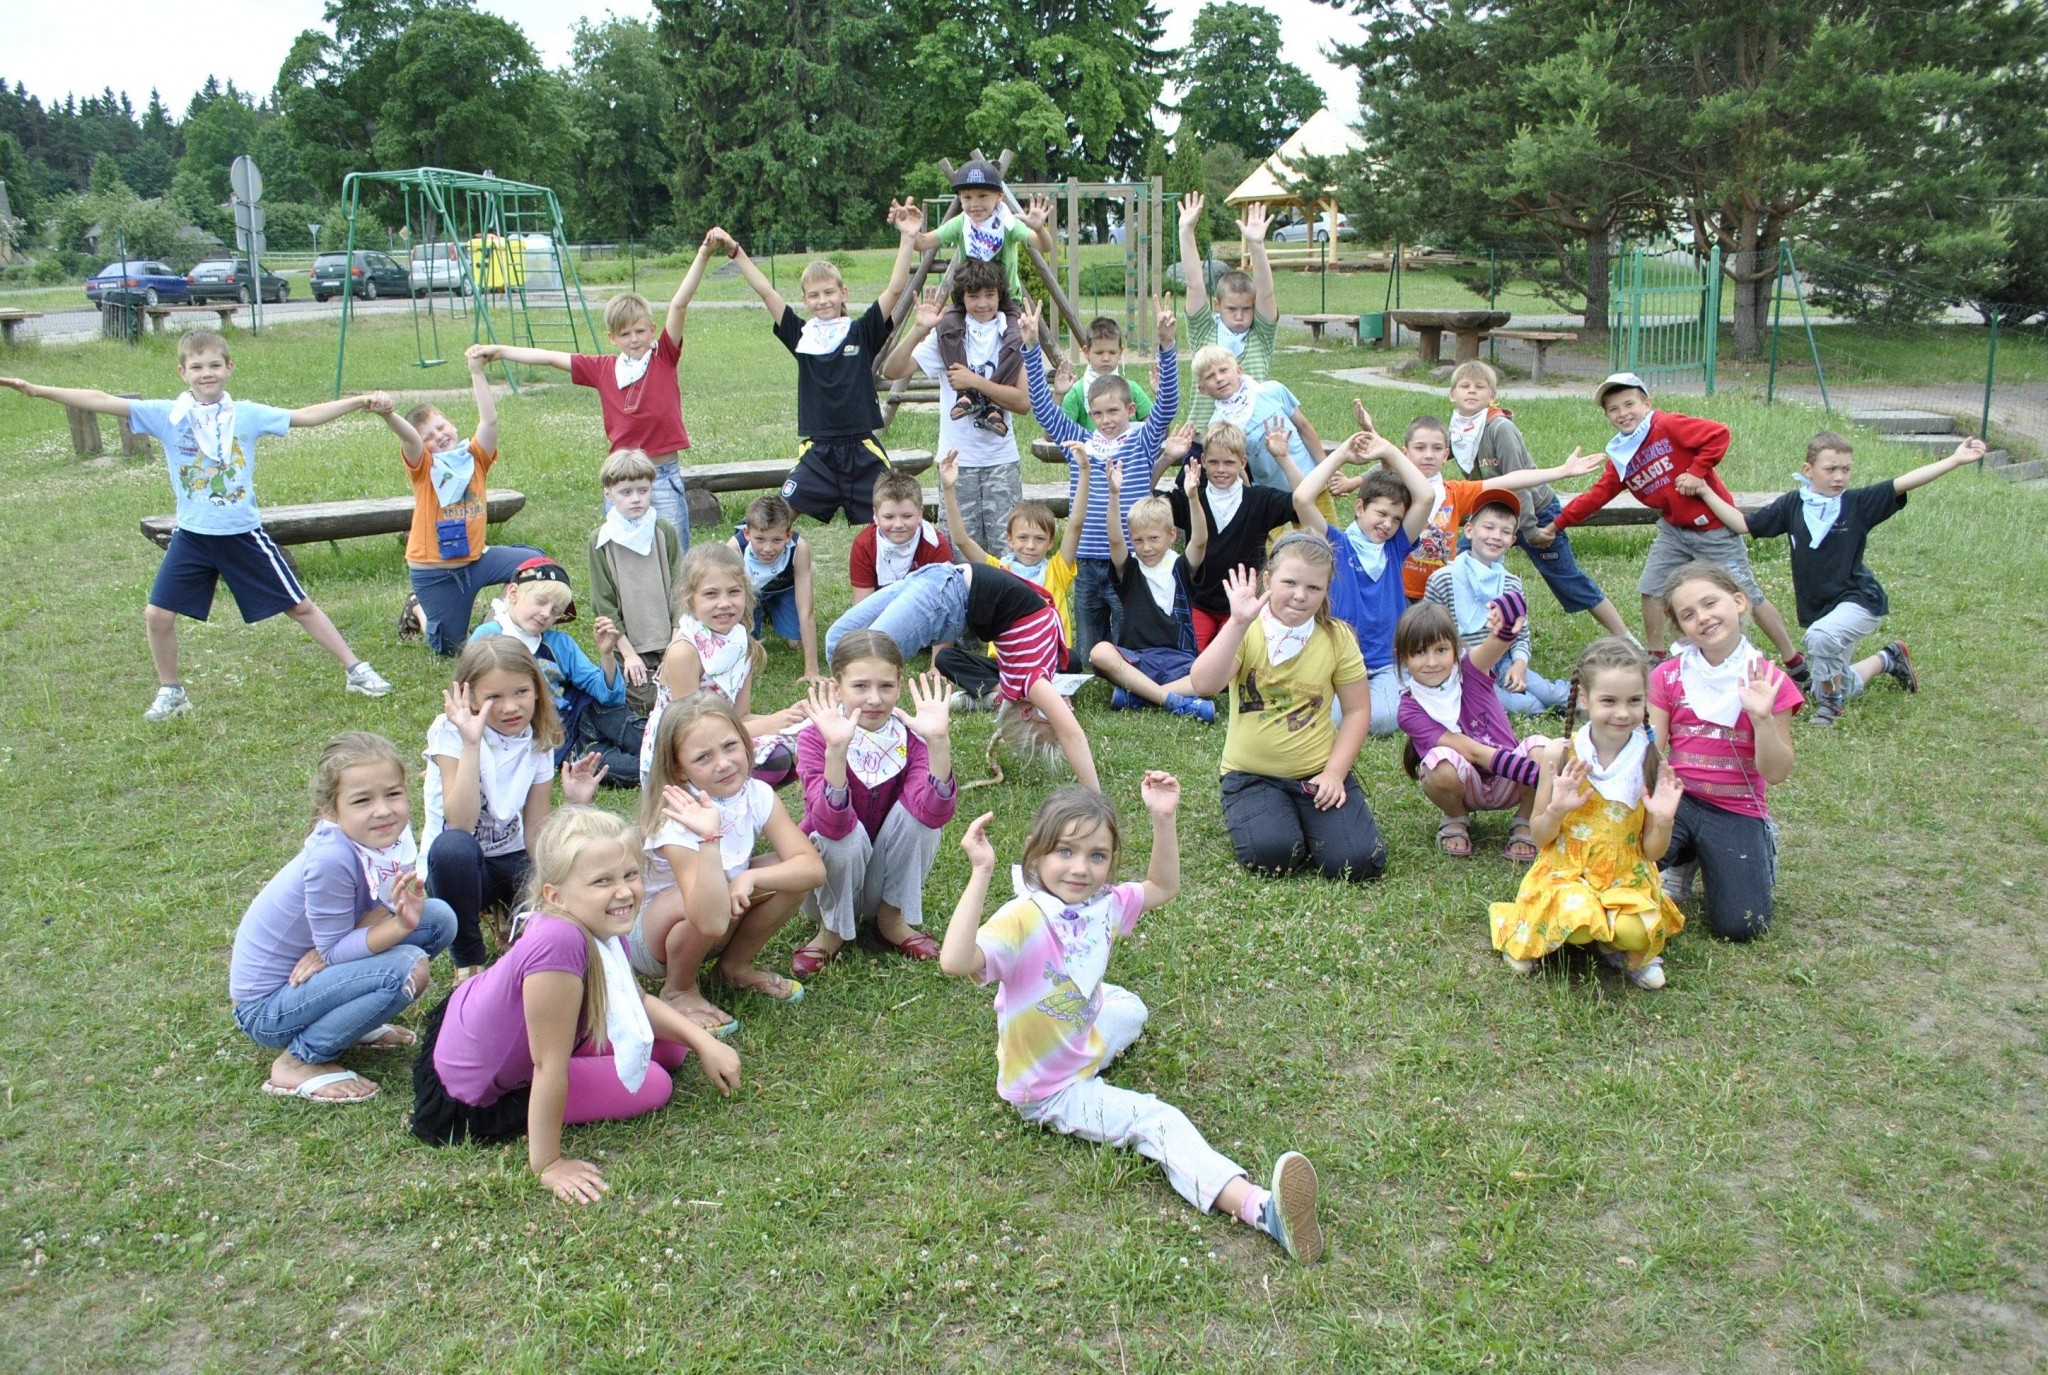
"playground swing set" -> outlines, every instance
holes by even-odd
[[[410,296],[417,368],[431,368],[446,363],[440,314],[433,309],[432,293],[438,288],[448,293],[447,325],[452,341],[503,343],[571,352],[597,351],[602,337],[594,324],[568,246],[558,200],[548,187],[441,168],[425,167],[400,171],[347,174],[343,186],[347,252],[354,253],[367,189],[374,207],[379,190],[399,195],[413,283]],[[335,375],[335,396],[341,395],[354,297],[344,291]],[[523,369],[506,366],[503,374],[516,393]],[[463,315],[468,315],[467,340],[461,340]]]

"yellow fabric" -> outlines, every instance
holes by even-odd
[[[1271,777],[1305,779],[1320,773],[1328,764],[1337,734],[1330,711],[1337,686],[1364,680],[1368,674],[1354,633],[1340,622],[1318,626],[1300,653],[1279,666],[1269,665],[1263,623],[1253,622],[1240,645],[1230,691],[1230,718],[1219,772],[1243,771]]]
[[[1661,890],[1657,867],[1642,854],[1641,833],[1648,813],[1640,802],[1628,809],[1594,792],[1563,823],[1555,840],[1539,854],[1526,874],[1515,901],[1490,904],[1490,927],[1495,948],[1517,959],[1539,959],[1566,944],[1607,943],[1624,950],[1629,969],[1642,969],[1686,923],[1684,915]]]
[[[1074,645],[1072,625],[1072,590],[1079,568],[1076,561],[1063,556],[1057,549],[1048,554],[1046,576],[1042,585],[1051,598],[1060,620],[1063,637],[1070,653]],[[985,553],[985,563],[1009,570],[1005,561],[994,555]],[[996,648],[991,644],[987,651],[987,657],[996,658]]]

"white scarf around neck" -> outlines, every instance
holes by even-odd
[[[702,669],[701,683],[704,688],[716,692],[730,702],[736,702],[750,675],[750,635],[744,624],[737,623],[721,636],[693,617],[686,614],[678,619],[676,638],[687,638],[698,653]]]
[[[1618,476],[1625,480],[1630,466],[1637,452],[1649,433],[1656,414],[1655,410],[1647,412],[1637,427],[1625,433],[1618,433],[1607,441],[1605,449]]]
[[[597,536],[597,544],[615,543],[637,555],[646,556],[652,552],[658,532],[658,513],[651,507],[636,521],[627,519],[617,507],[609,508]]]
[[[876,569],[878,586],[887,586],[907,576],[911,570],[920,542],[937,548],[938,540],[936,529],[929,521],[921,521],[912,538],[899,545],[887,539],[876,525]]]
[[[1138,568],[1155,604],[1163,615],[1169,618],[1174,617],[1177,601],[1178,584],[1176,576],[1177,555],[1169,551],[1150,567],[1138,559]]]
[[[1311,617],[1298,626],[1289,627],[1282,622],[1268,608],[1260,608],[1260,622],[1264,635],[1269,666],[1276,667],[1298,656],[1305,648],[1317,625],[1315,619]]]
[[[1506,571],[1504,563],[1485,564],[1468,550],[1457,555],[1449,565],[1453,593],[1454,615],[1461,638],[1478,635],[1487,629],[1488,604],[1502,595],[1506,587]]]
[[[842,315],[831,320],[810,319],[803,324],[799,340],[794,350],[799,355],[828,356],[839,351],[850,332],[853,322],[850,316]]]
[[[970,316],[966,316],[964,341],[966,360],[969,366],[977,371],[994,363],[1007,330],[1007,317],[999,311],[989,321],[979,321]]]
[[[467,496],[475,471],[475,459],[470,440],[463,439],[447,449],[430,453],[430,480],[438,502],[444,508],[456,505]]]
[[[1210,534],[1212,538],[1232,523],[1242,505],[1246,483],[1245,479],[1241,477],[1227,489],[1218,489],[1214,485],[1205,483],[1207,502],[1213,519]]]
[[[1741,688],[1748,676],[1749,665],[1761,655],[1745,637],[1740,639],[1727,658],[1717,665],[1708,662],[1699,647],[1689,640],[1683,640],[1673,647],[1679,663],[1679,675],[1686,703],[1697,716],[1725,728],[1733,728],[1742,717]]]
[[[1237,332],[1231,330],[1220,315],[1214,315],[1217,343],[1229,350],[1233,355],[1241,358],[1245,351],[1247,341],[1251,332],[1250,325],[1245,331]]]
[[[617,936],[595,939],[606,990],[606,1036],[620,1083],[629,1092],[637,1092],[643,1084],[650,1065],[654,1036],[639,984],[634,976],[628,955]]]
[[[1469,417],[1453,412],[1447,424],[1447,436],[1452,457],[1467,475],[1474,474],[1478,448],[1487,420],[1487,412],[1483,410]]]
[[[636,358],[623,352],[616,355],[614,365],[614,379],[617,389],[623,391],[641,381],[648,371],[656,351],[655,347],[651,346]]]
[[[1070,906],[1026,879],[1021,865],[1012,865],[1013,892],[1037,905],[1054,931],[1061,948],[1065,971],[1084,999],[1092,998],[1103,978],[1114,939],[1114,890],[1107,887],[1077,906]]]
[[[533,731],[530,725],[515,736],[506,736],[487,726],[483,733],[479,761],[479,787],[488,810],[501,823],[521,816],[532,782]]]
[[[408,824],[395,842],[382,849],[373,849],[350,840],[373,899],[388,908],[392,905],[392,885],[397,876],[417,869],[419,853],[413,828]]]
[[[1841,515],[1842,497],[1839,493],[1831,497],[1824,497],[1815,492],[1809,479],[1803,473],[1794,473],[1794,479],[1799,485],[1802,516],[1809,536],[1809,547],[1818,548]]]
[[[870,732],[856,725],[847,752],[847,766],[850,774],[866,788],[872,790],[902,772],[907,764],[908,729],[903,722],[892,717],[878,730]]]
[[[1644,794],[1643,761],[1648,747],[1648,734],[1641,726],[1633,730],[1627,742],[1610,764],[1602,765],[1591,737],[1591,726],[1588,722],[1573,735],[1572,744],[1575,754],[1587,767],[1589,785],[1602,796],[1625,807],[1634,807]]]
[[[1388,559],[1387,542],[1374,542],[1355,518],[1343,533],[1354,552],[1361,568],[1369,580],[1378,582],[1384,574]]]
[[[542,642],[542,636],[531,634],[520,627],[511,619],[509,604],[502,598],[494,598],[491,604],[491,618],[499,627],[499,633],[518,640],[531,652],[538,656]]]
[[[1000,257],[1006,242],[1009,219],[1006,205],[999,202],[983,224],[977,225],[971,217],[966,217],[962,239],[963,247],[968,257],[983,261],[995,261]]]
[[[1461,665],[1454,668],[1451,674],[1443,683],[1433,686],[1424,685],[1405,670],[1401,670],[1402,687],[1432,719],[1449,731],[1462,732],[1461,720],[1463,689],[1463,671]]]
[[[205,455],[224,465],[228,463],[235,444],[233,430],[236,403],[227,392],[223,391],[218,402],[210,405],[197,402],[188,389],[174,401],[168,417],[173,427],[188,420],[197,445]]]
[[[1026,564],[1016,559],[1014,555],[1004,561],[1003,566],[1013,574],[1044,587],[1050,564],[1050,555],[1035,564]]]
[[[1236,425],[1243,429],[1247,427],[1259,397],[1258,385],[1249,376],[1241,376],[1240,386],[1231,395],[1215,401],[1214,419]],[[1253,442],[1263,443],[1263,435],[1254,437],[1247,429],[1246,442],[1248,448]]]

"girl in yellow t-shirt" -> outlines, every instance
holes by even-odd
[[[1268,555],[1263,593],[1257,575],[1240,567],[1225,577],[1231,615],[1190,670],[1191,692],[1206,696],[1230,687],[1229,725],[1220,767],[1223,817],[1240,864],[1256,872],[1291,873],[1312,865],[1322,876],[1360,882],[1377,878],[1383,871],[1387,852],[1352,767],[1368,733],[1371,713],[1365,666],[1353,631],[1330,615],[1327,596],[1335,562],[1329,544],[1318,536],[1298,532],[1278,540]],[[1342,708],[1342,725],[1332,720],[1332,702]]]

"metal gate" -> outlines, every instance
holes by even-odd
[[[1714,393],[1721,297],[1721,252],[1717,245],[1703,258],[1688,247],[1670,246],[1633,248],[1616,256],[1612,270],[1609,310],[1610,370],[1636,372],[1655,390],[1668,389]]]

